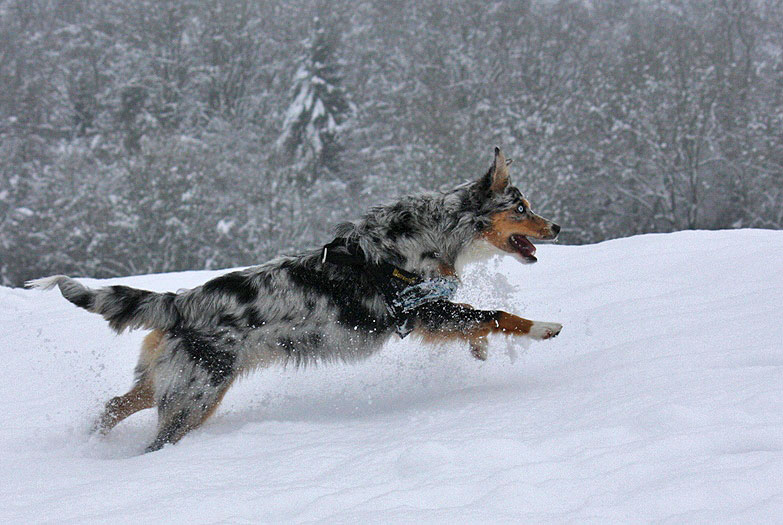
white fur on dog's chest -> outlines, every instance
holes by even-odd
[[[485,261],[495,255],[506,255],[504,252],[487,241],[483,239],[475,239],[464,249],[459,254],[455,262],[454,267],[457,274],[461,278],[464,274],[464,268],[468,265]]]

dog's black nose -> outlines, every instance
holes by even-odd
[[[551,228],[552,232],[556,237],[559,233],[561,229],[561,228],[559,225],[555,224],[553,224]]]

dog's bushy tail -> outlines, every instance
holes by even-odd
[[[170,329],[179,322],[179,314],[174,302],[176,295],[172,293],[159,293],[118,285],[94,289],[89,288],[69,277],[62,275],[49,277],[28,281],[25,287],[46,290],[58,286],[63,296],[72,303],[91,312],[100,314],[108,321],[111,328],[119,333],[126,329],[144,328],[149,329]]]

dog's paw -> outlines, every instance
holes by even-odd
[[[538,340],[544,340],[556,337],[562,329],[562,325],[558,323],[544,322],[535,321],[533,324],[528,335],[532,338]]]
[[[472,356],[476,359],[482,361],[486,361],[488,354],[488,342],[486,337],[480,337],[475,339],[470,342],[470,351]]]

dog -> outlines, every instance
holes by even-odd
[[[109,400],[94,429],[103,434],[137,411],[157,406],[158,430],[146,453],[176,442],[211,416],[238,375],[275,364],[358,360],[377,351],[396,333],[403,337],[412,331],[427,341],[466,341],[474,358],[487,358],[487,335],[497,333],[543,340],[559,335],[562,324],[527,320],[503,311],[478,309],[448,301],[466,261],[500,252],[514,256],[522,263],[535,263],[535,248],[528,238],[554,240],[561,227],[533,212],[528,200],[509,181],[509,164],[499,148],[495,148],[494,162],[484,176],[448,191],[407,196],[395,203],[372,208],[362,219],[338,226],[335,240],[323,248],[293,256],[282,256],[264,264],[219,276],[196,288],[175,293],[157,293],[118,285],[93,290],[62,274],[27,282],[28,288],[49,289],[57,285],[65,298],[77,306],[103,316],[115,332],[140,328],[152,330],[144,339],[131,391]]]

